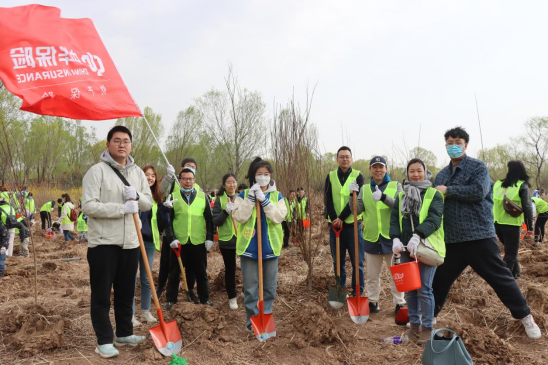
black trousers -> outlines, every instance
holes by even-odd
[[[548,212],[546,212],[538,215],[537,219],[535,223],[535,227],[534,232],[535,238],[538,242],[542,242],[544,238],[545,232],[545,225],[548,220]]]
[[[283,247],[286,248],[289,246],[290,232],[290,223],[286,222],[288,221],[284,221],[282,222],[283,236]]]
[[[499,244],[494,237],[485,239],[456,243],[447,244],[445,262],[437,268],[433,281],[433,291],[435,302],[434,316],[438,315],[444,306],[453,283],[465,269],[469,266],[491,286],[501,301],[510,311],[514,318],[521,319],[530,314],[530,309],[513,276],[500,256]]]
[[[42,224],[42,230],[46,230],[46,222],[48,223],[47,228],[50,228],[52,224],[51,219],[51,213],[48,211],[41,211],[40,214],[40,216]]]
[[[520,226],[516,226],[504,225],[495,223],[496,234],[504,246],[504,261],[512,273],[515,278],[519,277],[520,273],[520,269],[518,261],[518,254],[520,242]]]
[[[185,270],[189,290],[193,291],[194,285],[197,284],[197,293],[201,303],[209,302],[209,288],[206,269],[207,269],[207,251],[204,244],[194,245],[189,242],[182,246],[181,257]],[[167,301],[177,303],[178,289],[181,275],[179,265],[174,251],[175,263],[170,262],[166,294]]]
[[[137,271],[139,256],[139,248],[131,249],[124,249],[120,246],[110,245],[101,245],[93,248],[88,248],[87,256],[90,273],[91,299],[91,307],[90,312],[92,324],[97,337],[97,343],[100,345],[113,343],[113,331],[109,316],[111,291],[114,287],[114,311],[117,337],[125,337],[133,334],[132,317],[132,307],[135,289],[135,279]]]
[[[235,281],[236,265],[236,249],[224,248],[220,247],[221,252],[225,266],[225,285],[227,293],[229,299],[236,298],[236,285]]]

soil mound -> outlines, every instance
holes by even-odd
[[[339,334],[335,328],[331,318],[322,307],[312,302],[302,304],[295,314],[293,322],[294,329],[304,335],[306,341],[312,346],[317,346],[321,344],[336,342]]]

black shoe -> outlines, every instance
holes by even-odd
[[[176,304],[172,302],[171,302],[167,302],[165,308],[165,310],[169,310]]]
[[[253,328],[251,324],[247,325],[246,326],[247,330],[252,331],[253,333]]]
[[[380,312],[380,308],[378,302],[376,303],[369,302],[369,307],[370,313],[376,313]]]
[[[405,307],[402,305],[397,304],[395,308],[395,312],[394,310],[395,315],[397,315],[401,308]]]
[[[195,304],[199,304],[200,302],[199,298],[198,297],[194,292],[193,290],[190,290],[188,293],[191,301]]]
[[[215,307],[213,303],[209,301],[205,301],[207,302],[202,302],[199,304],[207,305],[213,308]]]

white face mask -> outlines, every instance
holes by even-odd
[[[260,186],[266,186],[269,184],[270,180],[270,176],[257,176],[256,175],[255,180]]]

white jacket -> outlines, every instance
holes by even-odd
[[[71,210],[75,209],[75,208],[72,202],[68,202],[64,204],[63,205],[61,218],[60,216],[59,221],[61,222],[66,218],[68,214],[68,210],[67,207],[71,209]],[[70,223],[61,224],[60,227],[63,231],[69,230],[70,231],[74,230],[74,222],[70,222]]]
[[[152,206],[152,195],[144,173],[141,168],[134,164],[133,158],[129,155],[126,166],[122,166],[114,161],[107,150],[101,154],[101,162],[91,167],[83,178],[82,193],[82,209],[88,218],[88,247],[92,248],[101,245],[118,245],[125,249],[131,249],[139,247],[139,242],[132,214],[124,214],[124,184],[110,166],[119,170],[126,179],[137,191],[139,198],[138,203],[140,211],[149,211]]]

